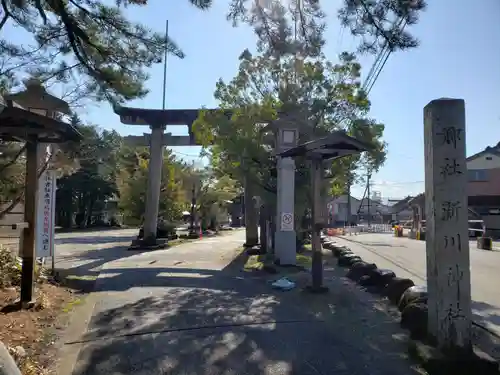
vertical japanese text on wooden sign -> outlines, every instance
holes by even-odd
[[[37,209],[36,234],[35,243],[37,257],[49,257],[53,256],[54,252],[55,220],[55,205],[56,177],[54,171],[46,171],[40,176],[39,183]]]

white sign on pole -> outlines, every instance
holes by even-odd
[[[36,257],[52,257],[54,253],[55,223],[55,206],[56,178],[55,171],[45,171],[41,176],[39,180],[39,186],[37,200],[37,210],[36,233],[35,245],[36,247]]]
[[[292,213],[282,213],[281,218],[281,230],[284,231],[293,231],[294,229],[294,218]]]

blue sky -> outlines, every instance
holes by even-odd
[[[397,198],[422,192],[424,175],[423,134],[423,107],[433,99],[441,97],[463,98],[466,102],[467,120],[467,154],[471,155],[500,141],[500,25],[498,21],[500,6],[499,0],[465,1],[433,0],[418,25],[410,29],[421,41],[421,46],[414,51],[394,53],[389,59],[370,95],[372,106],[371,116],[386,124],[384,139],[388,144],[388,161],[373,178],[374,185],[371,190],[379,190],[384,198]],[[217,106],[212,94],[218,77],[229,79],[233,77],[238,65],[237,59],[242,50],[255,44],[253,33],[247,26],[233,28],[225,18],[228,0],[216,0],[213,8],[207,12],[200,12],[189,5],[187,0],[166,1],[162,0],[149,0],[148,6],[142,8],[132,7],[127,10],[132,20],[141,22],[158,31],[164,31],[165,19],[169,20],[170,34],[186,52],[186,59],[180,60],[172,57],[168,59],[167,108],[196,108],[202,106]],[[342,0],[334,0],[325,10],[328,16],[326,55],[334,61],[339,52],[353,49],[357,43],[346,30],[342,33],[335,13]],[[106,129],[114,129],[123,135],[142,134],[147,128],[122,125],[106,103],[83,110],[86,119]],[[151,69],[150,94],[146,99],[131,102],[129,106],[161,108],[163,67],[159,65]],[[175,149],[189,159],[198,155],[199,148],[185,147]],[[367,74],[374,57],[363,57],[361,61]],[[23,41],[17,31],[7,29],[8,36]],[[364,189],[360,186],[353,188],[353,195],[361,196]],[[184,129],[168,129],[177,134],[184,133]]]

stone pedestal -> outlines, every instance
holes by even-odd
[[[428,317],[429,331],[437,340],[439,347],[444,350],[467,352],[472,351],[471,338],[471,289],[468,233],[467,182],[465,118],[465,105],[463,100],[451,99],[441,99],[430,102],[424,109],[425,175],[426,248],[427,256],[428,303],[429,308]]]
[[[278,158],[277,165],[277,226],[275,234],[275,254],[281,265],[296,265],[296,233],[294,229],[294,210],[295,188],[295,161],[291,158]],[[291,224],[286,220],[291,216]]]
[[[161,185],[163,158],[163,148],[164,126],[151,126],[152,132],[150,139],[150,156],[148,172],[148,182],[146,196],[146,204],[144,226],[144,235],[143,240],[144,244],[154,246],[156,243],[156,237],[159,206],[159,201]]]

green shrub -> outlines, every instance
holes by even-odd
[[[21,282],[22,261],[14,254],[10,248],[0,245],[0,288],[10,287],[15,286],[19,286]],[[38,280],[41,274],[42,268],[37,262],[35,265],[35,279]]]

